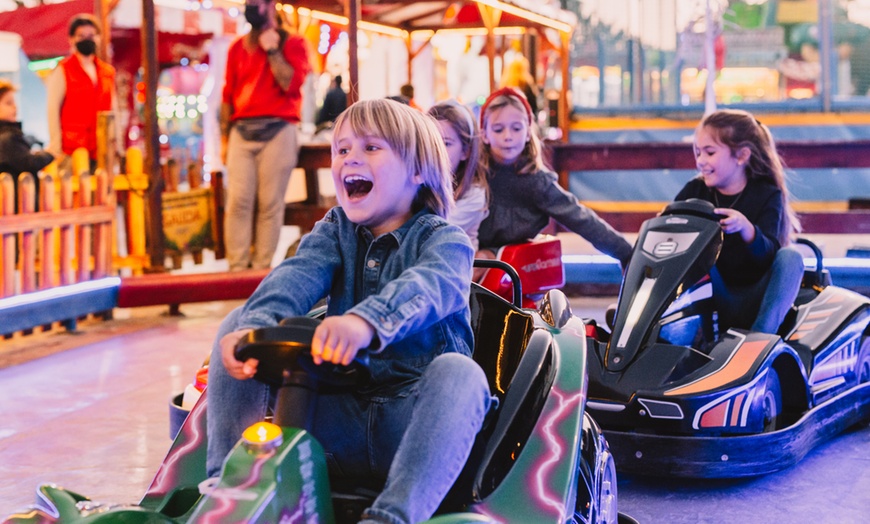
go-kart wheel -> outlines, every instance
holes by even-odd
[[[858,354],[856,369],[857,384],[862,384],[870,381],[870,335],[867,335],[862,338],[862,342]]]
[[[295,317],[283,320],[280,326],[255,329],[250,332],[237,343],[235,350],[236,360],[243,361],[252,358],[259,360],[255,379],[272,386],[281,386],[284,381],[285,371],[302,368],[318,381],[323,383],[341,387],[352,386],[368,375],[367,354],[360,355],[348,366],[337,365],[329,363],[315,364],[311,356],[311,344],[315,330],[321,321],[308,317]]]
[[[774,369],[770,369],[767,375],[764,392],[762,398],[763,433],[772,432],[778,429],[778,419],[782,412],[781,387],[780,381],[777,373]]]
[[[596,514],[592,517],[594,522],[602,524],[617,524],[619,517],[618,511],[617,478],[615,463],[613,457],[608,450],[605,455],[599,474],[599,482],[597,487],[598,495],[598,505]]]

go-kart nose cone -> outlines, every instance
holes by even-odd
[[[259,422],[247,428],[243,433],[242,438],[244,446],[248,451],[260,453],[265,453],[271,451],[280,446],[283,442],[283,433],[280,427],[272,423],[266,422]]]

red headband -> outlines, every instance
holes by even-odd
[[[485,114],[491,102],[497,97],[502,96],[514,97],[520,101],[525,109],[528,117],[528,123],[531,127],[533,120],[533,113],[530,105],[524,94],[516,88],[508,87],[503,87],[491,93],[482,106],[480,112],[480,124],[483,128]]]

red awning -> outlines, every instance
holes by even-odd
[[[29,8],[21,8],[11,11],[0,13],[0,31],[8,31],[21,35],[23,52],[32,60],[66,56],[71,51],[68,36],[68,25],[71,18],[78,13],[94,13],[94,0],[70,0],[68,1]],[[177,33],[157,32],[158,60],[161,66],[166,67],[178,64],[181,58],[187,58],[193,62],[205,62],[208,54],[203,45],[212,37],[211,33],[183,34]],[[116,66],[136,71],[141,61],[141,40],[139,28],[112,28],[111,33],[113,52],[112,64]]]
[[[70,0],[64,2],[17,9],[0,13],[0,31],[6,31],[19,34],[22,38],[22,48],[24,52],[31,60],[35,60],[63,56],[69,53],[70,47],[68,36],[68,25],[70,20],[74,15],[82,13],[94,14],[94,0]]]

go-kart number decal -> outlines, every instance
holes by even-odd
[[[319,520],[317,513],[317,501],[316,488],[313,474],[314,466],[312,459],[311,440],[305,440],[298,446],[301,476],[303,481],[300,505],[303,509],[306,522],[318,522]]]
[[[643,246],[643,251],[655,258],[660,259],[680,254],[686,251],[700,234],[697,232],[690,232],[682,233],[668,232],[648,231],[644,239]]]

